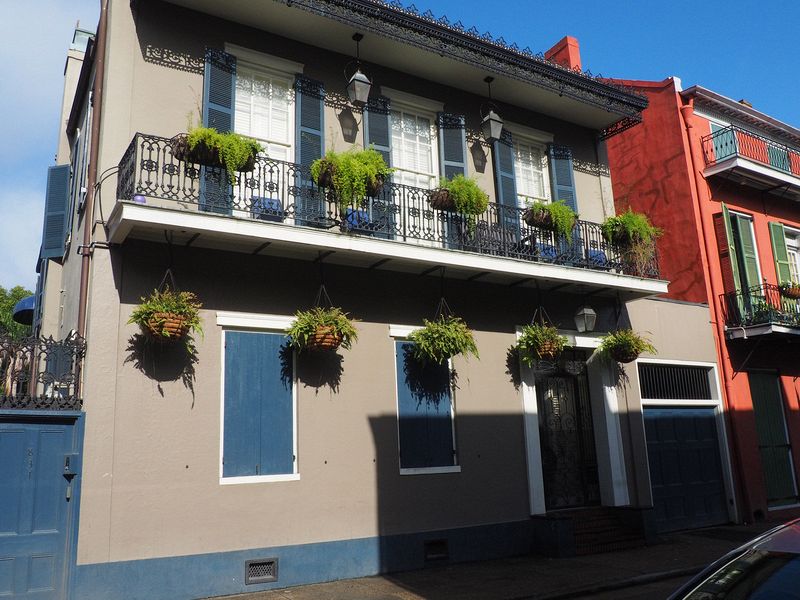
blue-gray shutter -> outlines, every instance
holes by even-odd
[[[549,160],[551,176],[552,196],[553,201],[562,201],[574,211],[578,212],[574,178],[572,153],[569,147],[552,144],[548,147]]]
[[[293,402],[291,358],[287,360],[284,348],[287,342],[286,335],[235,331],[225,331],[225,361],[223,444],[223,477],[284,474],[294,473]]]
[[[450,376],[448,364],[440,365],[431,363],[424,365],[409,365],[407,361],[415,361],[410,355],[413,344],[402,341],[395,342],[398,403],[398,423],[400,458],[400,468],[424,468],[454,466],[455,460],[450,390]],[[412,376],[416,381],[408,381]],[[415,373],[410,375],[412,369]]]
[[[391,167],[391,136],[390,103],[389,98],[381,96],[370,100],[364,110],[364,126],[365,148],[372,147],[382,155],[387,165]],[[366,206],[367,214],[366,219],[374,236],[389,239],[394,236],[395,226],[395,201],[389,187],[391,178],[388,178],[381,197],[374,199],[370,198]]]
[[[501,139],[493,142],[493,157],[497,202],[498,222],[506,233],[502,241],[506,243],[518,241],[520,235],[520,213],[518,206],[515,178],[515,163],[513,143],[513,138],[510,132],[504,129]]]
[[[222,133],[234,131],[234,119],[236,76],[236,57],[221,50],[207,47],[205,55],[203,106],[203,122],[204,126],[213,128]],[[227,171],[223,168],[202,167],[200,177],[200,210],[231,215],[233,190],[228,179]]]
[[[297,74],[295,81],[296,136],[295,153],[295,162],[303,167],[298,171],[297,195],[294,200],[296,223],[301,225],[320,226],[327,226],[327,208],[324,191],[318,189],[311,184],[310,167],[313,162],[324,155],[324,100],[325,91],[322,83]]]
[[[391,139],[390,116],[389,99],[385,97],[379,97],[371,100],[366,106],[364,112],[364,123],[365,147],[369,148],[370,146],[382,154],[387,165],[391,166]]]
[[[439,136],[440,171],[442,178],[451,179],[459,174],[466,175],[466,151],[465,116],[440,112],[437,116],[437,121]]]
[[[65,250],[67,215],[69,204],[70,165],[59,165],[48,168],[45,207],[41,253],[41,258],[61,258]]]

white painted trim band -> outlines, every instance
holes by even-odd
[[[218,326],[252,329],[278,330],[282,331],[290,327],[295,320],[295,317],[291,316],[250,313],[223,311],[217,311],[217,317],[216,321]]]
[[[433,474],[456,473],[461,473],[461,465],[453,465],[455,466],[418,468],[400,468],[400,475],[412,475]]]
[[[409,334],[415,331],[422,329],[422,326],[401,325],[391,324],[389,326],[389,336],[393,338],[407,338]]]
[[[300,480],[300,473],[295,473],[293,474],[265,475],[263,476],[247,476],[220,478],[219,485],[231,485],[250,484],[275,482],[298,481]]]

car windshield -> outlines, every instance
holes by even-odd
[[[685,600],[715,600],[719,599],[734,600],[800,600],[800,556],[792,553],[772,552],[761,550],[749,550],[711,574],[699,585],[684,596]]]

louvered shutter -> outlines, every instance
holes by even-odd
[[[451,179],[459,174],[466,175],[466,151],[465,116],[440,112],[437,116],[437,121],[439,137],[440,173],[443,178]]]
[[[203,122],[204,126],[213,128],[222,133],[234,131],[234,118],[236,75],[236,57],[217,49],[207,47],[205,57],[203,108]],[[202,167],[200,177],[200,210],[225,214],[231,214],[233,191],[230,184],[227,171],[223,168]]]
[[[569,147],[551,144],[548,148],[549,161],[551,176],[552,195],[553,201],[562,201],[574,211],[578,213],[574,178],[572,153]]]
[[[737,292],[741,290],[737,256],[731,226],[730,214],[725,204],[722,204],[722,212],[714,215],[714,224],[717,243],[720,260],[720,266],[724,289],[726,293]]]
[[[755,242],[753,235],[751,221],[747,218],[740,215],[736,215],[740,245],[736,252],[741,251],[741,257],[744,267],[744,273],[739,275],[744,275],[742,282],[742,286],[748,288],[760,285],[759,276],[758,260]]]
[[[493,157],[497,200],[498,222],[501,226],[504,233],[500,241],[503,245],[517,242],[520,237],[520,213],[518,209],[518,203],[515,178],[515,160],[512,134],[504,129],[501,139],[493,142]],[[493,240],[494,244],[499,240]]]
[[[295,199],[295,219],[297,224],[311,226],[323,226],[327,224],[327,209],[324,192],[312,186],[310,176],[310,168],[312,163],[324,155],[324,88],[322,83],[297,74],[295,81],[296,133],[295,162],[301,166],[299,177],[299,191]]]
[[[41,258],[61,258],[65,250],[67,215],[69,204],[70,165],[59,165],[48,168],[41,254]]]
[[[769,226],[771,238],[773,254],[776,265],[776,271],[778,283],[788,282],[792,280],[791,268],[790,266],[785,237],[784,228],[782,223],[770,222]]]
[[[365,147],[372,147],[382,155],[387,165],[391,167],[391,136],[390,103],[389,98],[381,96],[370,100],[364,111],[364,127]],[[388,181],[381,198],[369,199],[366,208],[368,215],[358,215],[358,219],[366,219],[375,236],[388,239],[394,237],[395,225],[395,207],[391,192],[388,191],[389,183]]]

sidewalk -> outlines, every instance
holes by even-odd
[[[663,535],[663,543],[642,548],[580,557],[558,559],[535,556],[471,563],[463,563],[414,571],[227,597],[238,600],[545,600],[554,600],[589,595],[594,592],[642,584],[648,581],[689,576],[716,559],[776,524],[759,523],[747,526],[729,526]]]

